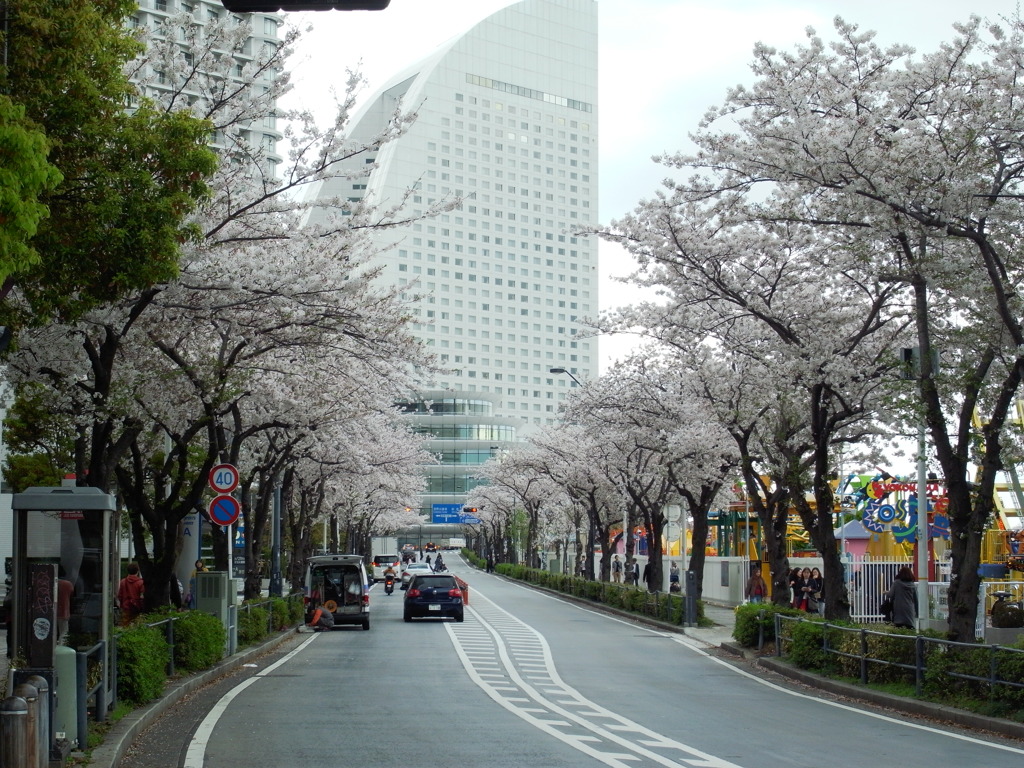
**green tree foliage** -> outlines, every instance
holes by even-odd
[[[88,308],[112,300],[128,292],[174,278],[177,271],[180,244],[193,234],[184,223],[184,218],[207,193],[205,179],[216,168],[216,156],[206,145],[209,125],[187,114],[162,112],[140,99],[122,70],[140,49],[124,23],[136,5],[128,0],[21,0],[8,6],[8,69],[0,69],[0,88],[25,110],[26,118],[43,131],[50,146],[49,162],[64,176],[58,185],[41,193],[38,201],[50,211],[28,244],[40,255],[36,265],[16,264],[2,286],[4,297],[17,286],[28,300],[29,321],[73,317]]]
[[[66,473],[74,467],[74,425],[71,417],[60,414],[53,392],[40,384],[21,387],[4,423],[4,439],[9,452],[4,478],[16,493],[32,486],[58,486]]]
[[[6,280],[11,274],[25,270],[38,261],[38,255],[28,242],[36,233],[39,223],[47,214],[47,208],[39,199],[40,195],[52,189],[61,179],[60,173],[47,160],[48,145],[44,134],[25,121],[25,108],[15,104],[6,96],[0,94],[0,281]]]

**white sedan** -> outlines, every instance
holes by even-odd
[[[432,573],[431,565],[425,562],[410,562],[404,566],[401,575],[402,588],[406,587],[413,576],[426,573]]]

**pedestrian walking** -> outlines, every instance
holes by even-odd
[[[58,565],[58,572],[56,611],[57,629],[57,644],[64,644],[68,631],[71,612],[71,602],[75,592],[74,584],[66,578],[67,575],[63,565]]]
[[[635,587],[639,587],[640,572],[639,565],[634,557],[630,562],[628,568],[629,582]]]
[[[144,582],[139,573],[140,569],[137,563],[132,562],[126,567],[127,574],[119,583],[117,599],[121,614],[121,621],[123,625],[129,625],[144,609],[144,595],[145,587]]]
[[[752,603],[763,603],[767,595],[767,585],[762,576],[759,568],[755,567],[752,571],[745,587],[745,596],[748,601]]]
[[[811,572],[810,568],[805,567],[800,573],[797,583],[797,594],[795,607],[804,611],[809,611],[809,605],[810,595],[812,591],[811,580]]]
[[[649,592],[657,591],[652,587],[656,586],[651,583],[651,573],[652,569],[650,560],[645,565],[643,571],[642,579]]]
[[[676,593],[681,592],[680,571],[678,564],[673,560],[670,565],[669,580],[670,586],[669,588],[670,592]]]
[[[824,614],[824,606],[823,591],[824,585],[822,573],[817,567],[811,569],[811,575],[810,582],[811,590],[809,593],[809,610],[820,614]]]
[[[623,564],[620,560],[618,555],[615,555],[611,564],[612,578],[613,582],[618,583],[622,583],[623,573]]]
[[[912,570],[907,566],[902,566],[896,576],[886,595],[886,599],[892,602],[892,622],[894,626],[910,629],[914,629],[919,609],[914,575]]]
[[[797,568],[793,568],[788,579],[788,583],[791,593],[791,607],[798,608],[802,594],[800,590],[801,569]]]

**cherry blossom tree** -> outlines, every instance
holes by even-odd
[[[870,33],[837,19],[835,41],[827,43],[811,30],[806,44],[784,52],[761,45],[755,50],[754,85],[732,88],[721,107],[711,109],[694,136],[698,152],[662,158],[671,167],[694,169],[698,172],[673,192],[686,201],[744,199],[744,214],[757,221],[799,223],[821,238],[874,244],[861,250],[863,270],[877,281],[907,290],[922,365],[917,377],[919,407],[948,491],[953,571],[949,594],[951,637],[972,639],[977,614],[981,539],[992,518],[994,480],[1001,469],[1008,415],[1020,385],[1024,336],[1017,285],[1021,278],[1019,200],[1024,169],[1019,140],[1024,124],[1019,88],[1024,48],[1024,23],[1018,15],[986,27],[977,17],[955,27],[951,40],[932,52],[917,56],[906,46],[879,47]],[[977,436],[971,422],[980,419],[981,458],[971,452]],[[942,370],[933,366],[933,350],[941,350]]]
[[[149,60],[139,63],[140,76],[160,65],[168,88],[159,93],[164,109],[198,112],[216,127],[223,160],[211,183],[213,194],[192,219],[200,238],[183,246],[179,278],[94,310],[75,323],[42,329],[27,341],[13,364],[20,381],[43,381],[64,397],[66,412],[77,420],[76,463],[80,479],[110,490],[115,480],[129,504],[136,550],[145,567],[154,603],[163,600],[176,553],[178,522],[201,504],[208,468],[220,461],[240,462],[242,477],[264,489],[252,508],[258,516],[266,506],[266,491],[285,462],[315,456],[315,433],[323,424],[351,422],[387,408],[416,366],[428,368],[431,362],[405,328],[410,316],[396,291],[377,286],[371,230],[399,222],[400,207],[353,206],[346,201],[321,201],[335,211],[316,226],[302,226],[308,208],[299,191],[339,173],[351,177],[344,163],[400,135],[412,117],[399,112],[381,134],[352,143],[343,134],[359,80],[353,77],[334,126],[321,131],[305,115],[296,115],[287,164],[275,177],[267,166],[266,148],[248,145],[247,124],[268,116],[269,105],[287,89],[286,75],[225,92],[225,81],[233,83],[234,58],[220,53],[238,50],[247,34],[226,24],[209,25],[202,39],[209,45],[193,52],[195,72],[185,73],[176,40],[190,29],[190,19],[179,15],[149,47]],[[255,52],[248,65],[256,72],[279,73],[290,50],[290,36],[281,47]],[[246,443],[272,433],[274,443],[246,452]],[[263,523],[254,519],[249,536],[258,548]],[[259,568],[253,555],[246,576],[254,584]]]

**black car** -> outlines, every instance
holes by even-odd
[[[409,583],[405,594],[404,607],[404,621],[409,622],[415,617],[452,617],[458,622],[463,622],[464,616],[463,593],[453,575],[431,573],[414,575]]]

